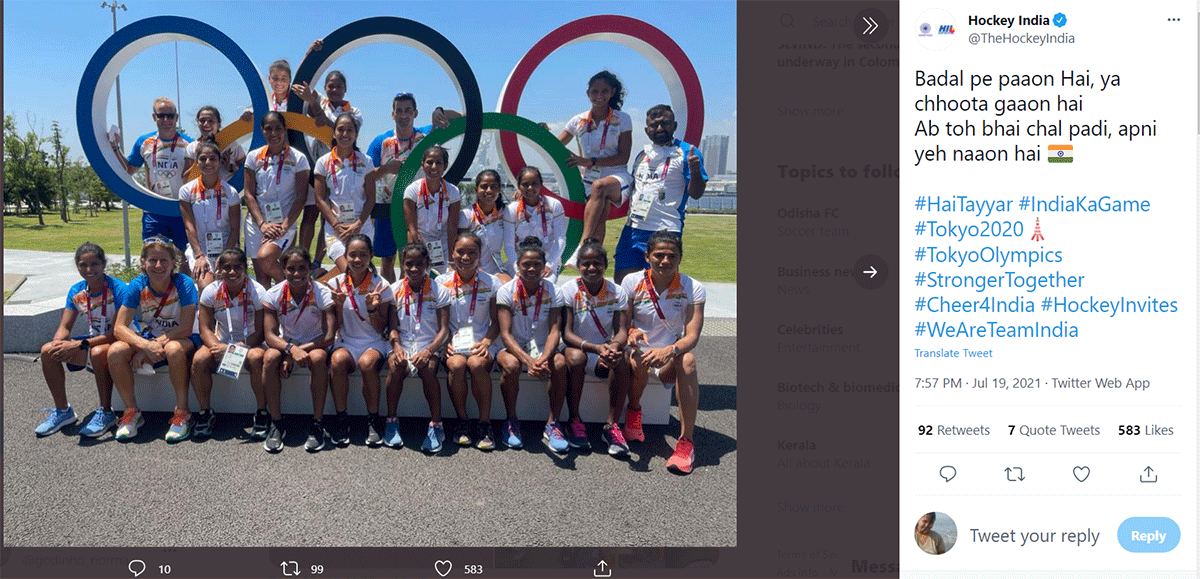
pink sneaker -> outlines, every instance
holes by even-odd
[[[642,427],[642,410],[626,409],[626,423],[623,430],[625,438],[629,441],[645,442],[645,436]]]
[[[695,456],[694,449],[694,444],[689,440],[684,438],[680,438],[672,455],[667,462],[667,468],[674,471],[684,474],[692,473]]]

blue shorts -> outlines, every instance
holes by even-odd
[[[614,271],[636,270],[649,268],[649,264],[645,258],[648,240],[655,232],[647,230],[636,229],[626,225],[623,229],[614,254]]]
[[[147,212],[143,214],[142,240],[155,236],[161,236],[169,238],[178,247],[180,252],[186,251],[188,244],[185,227],[182,217],[176,216],[155,215]]]
[[[394,237],[392,229],[392,222],[390,218],[373,218],[374,226],[374,237],[372,241],[372,250],[375,257],[384,257],[395,256],[398,250]]]

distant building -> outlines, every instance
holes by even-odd
[[[705,168],[710,177],[726,173],[728,149],[730,136],[726,135],[710,135],[703,138],[700,145],[701,153],[705,160]]]

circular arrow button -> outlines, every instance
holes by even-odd
[[[880,256],[869,254],[859,258],[855,264],[851,272],[855,280],[862,288],[870,290],[878,289],[884,285],[887,280],[889,270],[885,261]]]

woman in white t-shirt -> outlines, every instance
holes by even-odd
[[[270,111],[263,116],[260,125],[267,144],[249,153],[245,166],[245,186],[243,191],[248,214],[246,220],[246,253],[252,258],[258,282],[268,286],[285,278],[278,257],[296,236],[296,224],[304,208],[308,193],[310,166],[304,155],[287,144],[287,124],[280,112]]]
[[[296,366],[309,368],[313,411],[305,450],[316,452],[326,447],[326,437],[322,422],[328,387],[328,349],[334,342],[338,324],[332,293],[328,287],[311,281],[311,257],[307,249],[294,245],[283,252],[281,259],[286,279],[268,290],[263,300],[266,349],[263,364],[264,385],[267,404],[272,420],[281,421],[282,379],[288,377]],[[277,449],[267,449],[273,452],[283,449],[281,444]]]
[[[371,263],[373,257],[371,239],[364,235],[355,233],[346,240],[347,272],[334,277],[329,284],[340,313],[339,341],[335,344],[330,358],[331,380],[335,409],[337,413],[335,423],[328,429],[334,444],[343,446],[349,443],[348,416],[346,412],[349,386],[349,374],[357,368],[361,370],[364,396],[368,412],[377,416],[379,406],[380,384],[380,370],[391,348],[383,336],[393,315],[391,308],[394,301],[392,290],[385,280],[374,272]],[[370,431],[377,428],[373,421],[369,421],[367,439],[373,438]],[[382,440],[376,429],[375,435]]]
[[[629,330],[628,298],[624,289],[603,277],[608,265],[607,252],[597,239],[585,239],[578,255],[579,278],[561,288],[568,309],[565,317],[563,340],[566,345],[564,353],[569,373],[568,400],[569,419],[567,436],[568,442],[577,447],[588,446],[586,430],[579,413],[580,398],[586,375],[594,375],[609,382],[610,399],[608,417],[601,434],[611,456],[624,456],[628,454],[628,447],[619,424],[630,381],[630,368],[624,352]]]
[[[543,276],[555,284],[562,261],[568,221],[560,201],[541,193],[543,181],[539,168],[526,166],[518,174],[518,196],[504,207],[504,231],[505,251],[510,261],[509,270],[517,277],[518,242],[532,236],[539,240],[544,250],[546,262]]]
[[[335,262],[340,271],[346,271],[345,242],[351,235],[360,233],[373,238],[375,234],[371,213],[375,204],[375,182],[377,172],[369,156],[359,151],[356,142],[359,127],[351,113],[340,113],[334,124],[334,149],[316,160],[314,172],[314,186],[316,194],[316,203],[324,222],[323,233],[328,254]]]
[[[200,409],[195,418],[194,435],[210,437],[215,419],[210,402],[212,387],[212,374],[219,368],[232,345],[248,348],[244,362],[257,403],[257,411],[254,416],[252,438],[266,439],[272,426],[266,408],[262,376],[263,307],[261,303],[265,290],[260,284],[246,277],[247,257],[240,249],[232,248],[221,253],[215,266],[220,279],[205,288],[200,297],[198,310],[201,344],[192,359],[191,374],[192,384]]]
[[[450,301],[446,288],[434,283],[427,273],[430,265],[428,248],[422,243],[409,243],[400,249],[402,276],[390,287],[394,297],[396,316],[391,319],[389,369],[387,392],[388,421],[385,428],[386,438],[374,440],[375,445],[382,441],[392,447],[401,446],[396,412],[405,376],[420,376],[430,413],[430,421],[421,450],[428,453],[440,452],[445,437],[441,417],[441,389],[436,376],[440,361],[438,353],[449,338],[448,317]],[[368,431],[369,436],[379,431]],[[375,422],[373,414],[370,422]]]
[[[193,168],[196,164],[199,145],[206,142],[216,143],[216,136],[221,128],[221,118],[219,110],[213,105],[204,105],[197,111],[196,122],[200,135],[196,140],[188,144],[185,150],[185,162],[184,177],[189,180],[199,176]],[[246,158],[246,152],[237,142],[233,142],[223,152],[219,152],[218,168],[221,181],[227,181],[241,169]]]
[[[480,239],[482,245],[479,251],[478,266],[480,270],[495,276],[504,284],[513,277],[505,272],[508,263],[501,257],[504,246],[504,206],[501,200],[501,179],[499,173],[492,169],[485,169],[479,173],[475,179],[475,203],[463,210],[459,220],[459,233],[472,232]]]
[[[621,110],[625,94],[622,83],[613,73],[604,70],[589,78],[586,94],[591,104],[591,109],[571,117],[558,139],[566,146],[574,137],[579,139],[581,154],[571,156],[567,164],[584,169],[583,180],[588,192],[588,201],[585,206],[582,239],[595,238],[603,245],[605,234],[604,224],[611,206],[618,207],[628,199],[632,178],[627,167],[631,152],[633,124],[629,115]],[[578,249],[566,265],[574,268]]]
[[[677,271],[682,255],[682,243],[677,234],[662,230],[651,235],[647,242],[646,260],[651,266],[642,275],[632,274],[625,277],[622,284],[629,297],[629,311],[633,326],[628,338],[632,376],[624,435],[628,441],[645,441],[641,426],[640,398],[653,372],[666,387],[675,384],[680,411],[681,434],[672,457],[667,462],[668,468],[684,474],[691,472],[694,464],[693,432],[698,406],[698,378],[693,350],[698,343],[704,320],[705,289],[701,283]]]
[[[461,194],[457,187],[443,179],[443,173],[448,165],[449,155],[446,149],[436,144],[426,149],[422,159],[422,169],[426,177],[417,180],[407,186],[403,194],[408,243],[421,242],[429,249],[433,269],[440,274],[446,271],[447,257],[457,235],[461,208]]]
[[[197,146],[194,152],[200,176],[182,186],[179,191],[180,210],[188,241],[188,247],[185,254],[192,276],[200,292],[215,279],[214,265],[217,257],[227,249],[240,246],[241,220],[240,199],[236,191],[219,176],[220,152],[215,143],[205,142]]]
[[[562,355],[557,353],[560,343],[563,300],[558,288],[544,276],[546,256],[539,238],[527,237],[521,243],[517,261],[516,277],[498,290],[496,298],[498,309],[497,319],[504,348],[497,355],[497,361],[502,369],[502,389],[507,415],[503,436],[509,448],[519,448],[523,445],[516,410],[520,374],[524,367],[533,378],[548,380],[549,416],[544,428],[543,437],[554,452],[563,454],[569,447],[558,421],[566,392],[567,370]]]
[[[458,444],[464,446],[474,445],[481,450],[494,450],[496,438],[490,423],[490,413],[492,402],[492,382],[490,373],[496,354],[503,344],[496,340],[498,332],[496,293],[501,284],[500,278],[482,270],[480,266],[480,256],[485,243],[472,231],[463,231],[459,235],[451,255],[453,271],[438,277],[435,283],[446,288],[450,295],[451,306],[449,320],[451,338],[446,352],[447,386],[459,422],[452,438]],[[466,411],[468,373],[480,417],[472,430]]]

